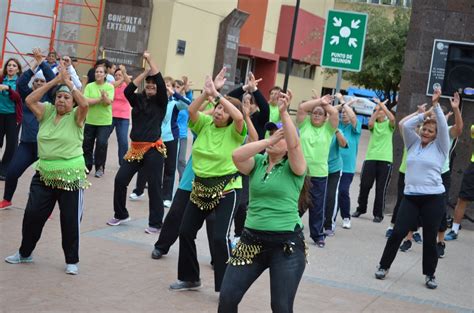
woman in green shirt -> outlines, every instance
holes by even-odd
[[[84,123],[88,109],[88,102],[74,86],[64,66],[63,65],[60,73],[57,77],[31,93],[26,99],[27,106],[39,121],[38,144],[38,161],[35,165],[36,173],[31,182],[28,201],[23,218],[22,241],[19,251],[15,254],[6,258],[5,261],[12,264],[29,263],[33,261],[32,253],[41,236],[42,230],[56,203],[59,203],[62,238],[62,245],[65,256],[66,266],[66,274],[78,275],[79,249],[79,225],[82,218],[84,189],[91,185],[86,181],[85,166],[82,149]],[[41,103],[40,99],[50,89],[59,84],[54,93],[54,105],[48,102]]]
[[[270,269],[271,305],[273,312],[292,312],[296,291],[305,268],[305,248],[302,223],[298,210],[300,194],[308,194],[302,191],[307,167],[296,128],[291,120],[288,111],[289,97],[282,93],[278,103],[281,123],[267,123],[266,127],[271,133],[270,138],[247,144],[235,150],[233,154],[233,160],[240,172],[250,176],[250,199],[245,227],[240,240],[234,250],[225,274],[220,294],[218,312],[237,312],[239,303],[248,289],[264,270]],[[258,153],[263,150],[267,152],[263,155]]]
[[[242,105],[240,101],[234,98],[224,97],[217,92],[225,83],[225,67],[217,76],[214,83],[210,77],[206,77],[205,91],[189,105],[190,129],[198,136],[192,147],[193,167],[195,177],[189,202],[186,208],[180,228],[179,242],[178,281],[169,286],[171,290],[189,290],[199,288],[201,284],[195,241],[196,235],[207,216],[214,212],[215,216],[213,246],[214,271],[215,291],[219,291],[226,267],[226,263],[231,253],[229,245],[229,233],[233,215],[237,207],[242,183],[237,169],[232,161],[232,152],[244,142],[247,130],[242,111]],[[212,96],[216,105],[211,116],[199,112],[199,108],[206,100],[208,96]]]

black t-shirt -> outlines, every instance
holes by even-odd
[[[132,81],[125,89],[124,93],[132,108],[131,116],[132,118],[132,127],[130,135],[131,140],[135,142],[156,142],[161,136],[161,125],[166,113],[167,102],[168,103],[166,86],[161,73],[155,74],[157,75],[150,76],[155,82],[157,86],[157,95],[148,98],[145,93],[135,93],[136,87]]]

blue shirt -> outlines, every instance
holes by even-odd
[[[162,122],[161,132],[162,131],[161,137],[164,142],[171,141],[179,138],[179,129],[177,121],[178,114],[180,110],[187,110],[190,101],[177,93],[175,93],[171,98],[170,96],[167,106],[166,114]]]
[[[15,113],[15,104],[10,98],[9,91],[3,89],[0,93],[0,114],[11,114]],[[2,84],[10,86],[10,88],[16,91],[17,89],[17,75],[16,75],[11,79],[9,79],[7,75],[3,79],[3,80]]]
[[[192,191],[192,183],[195,177],[195,175],[192,168],[192,155],[191,155],[187,163],[179,184],[178,188],[187,191]]]
[[[356,127],[353,127],[351,123],[345,124],[340,120],[338,127],[342,132],[347,142],[347,149],[341,149],[340,153],[342,160],[343,165],[342,170],[343,173],[355,173],[359,141],[361,134],[361,130],[362,124],[358,117]]]
[[[189,114],[188,110],[182,110],[178,112],[177,122],[179,129],[179,138],[187,138],[188,132],[188,128]],[[192,101],[192,95],[193,95],[192,91],[188,91],[186,94],[186,98],[190,101]]]
[[[342,159],[340,153],[340,148],[336,135],[334,135],[331,142],[330,147],[328,158],[328,172],[329,174],[337,172],[341,170],[342,168]]]

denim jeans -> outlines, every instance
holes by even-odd
[[[255,258],[253,263],[246,265],[228,265],[224,277],[220,292],[218,312],[227,313],[238,312],[238,305],[246,292],[256,279],[269,267],[270,277],[271,303],[272,312],[284,313],[293,312],[293,304],[297,289],[306,265],[304,248],[295,247],[292,254],[286,254],[280,246],[270,249],[265,249],[261,254]]]
[[[311,182],[312,186],[310,190],[311,202],[309,209],[309,224],[310,236],[315,242],[325,238],[323,227],[325,214],[326,186],[327,188],[327,177],[311,177]]]
[[[114,117],[113,120],[111,130],[111,134],[115,127],[118,146],[118,156],[119,166],[120,164],[121,166],[124,161],[123,157],[124,157],[128,149],[128,137],[129,123],[130,123],[129,119],[119,118]]]

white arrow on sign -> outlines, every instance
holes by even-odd
[[[349,41],[349,46],[353,46],[355,49],[357,46],[357,39],[355,38],[350,38]]]
[[[359,20],[352,20],[351,23],[351,28],[354,29],[358,29],[359,27],[359,25],[361,21]]]
[[[341,18],[333,17],[333,21],[334,21],[333,25],[337,27],[340,27],[342,24],[342,20]]]
[[[338,45],[339,43],[339,37],[337,36],[332,36],[331,38],[330,45],[334,45],[334,44]]]

